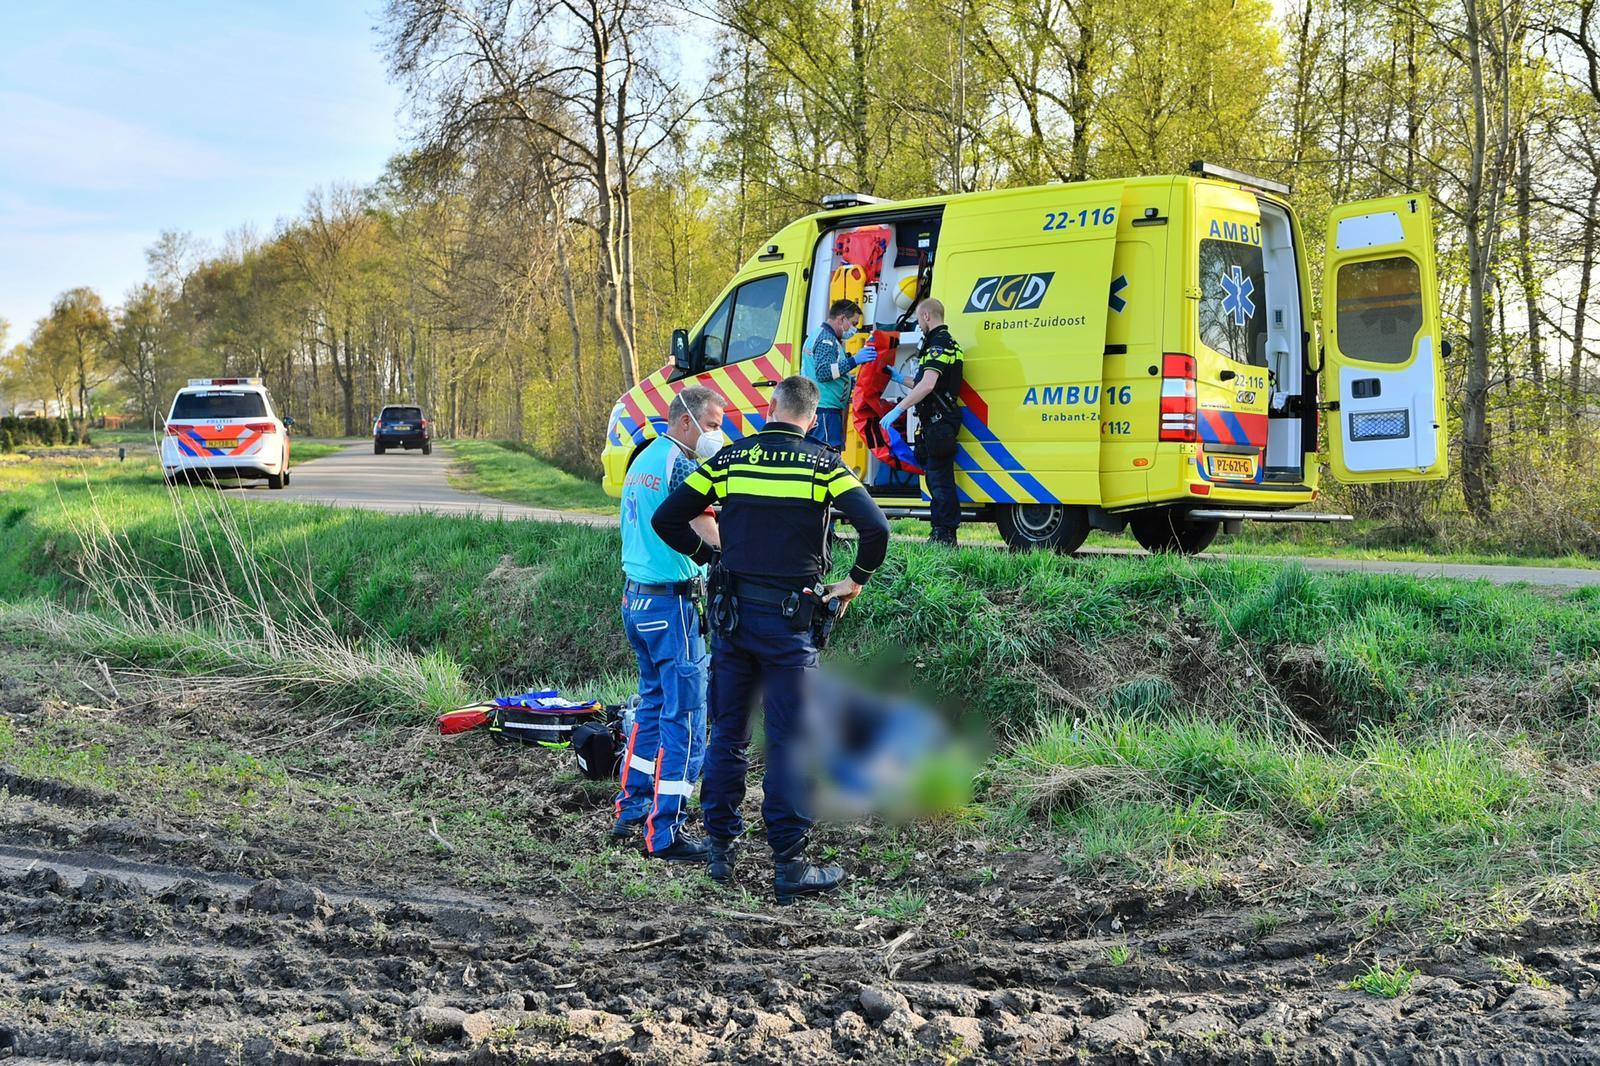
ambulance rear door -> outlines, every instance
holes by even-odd
[[[1341,482],[1356,483],[1434,480],[1448,476],[1443,360],[1430,203],[1423,193],[1337,205],[1329,215],[1324,265],[1322,306],[1324,367],[1321,376],[1332,471]]]
[[[951,203],[944,216],[932,293],[944,302],[950,331],[965,350],[962,427],[956,459],[956,483],[965,501],[1019,506],[1100,503],[1101,395],[1108,301],[1124,186],[1121,181],[1100,181],[985,194]]]
[[[1191,298],[1195,301],[1198,345],[1194,348],[1197,450],[1195,476],[1224,487],[1249,487],[1263,482],[1269,406],[1267,279],[1262,243],[1261,207],[1255,192],[1202,180],[1194,185],[1196,240]]]

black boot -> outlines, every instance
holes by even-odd
[[[803,857],[805,843],[804,839],[782,852],[774,854],[774,889],[778,905],[788,905],[802,897],[820,894],[835,890],[844,880],[845,874],[841,867],[834,865],[816,866]]]
[[[957,546],[957,534],[954,528],[933,527],[930,532],[928,543],[944,545],[953,547]]]
[[[620,844],[636,842],[642,832],[643,824],[642,818],[637,820],[615,821],[608,835],[609,842]]]
[[[709,837],[709,857],[708,876],[719,884],[726,885],[732,882],[741,842],[738,838],[725,838]]]
[[[680,832],[667,848],[647,852],[648,857],[678,863],[703,863],[707,861],[709,847],[705,841]]]

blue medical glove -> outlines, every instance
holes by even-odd
[[[852,358],[856,367],[860,367],[876,360],[879,354],[876,348],[871,346],[866,346]]]
[[[901,433],[885,422],[883,426],[885,439],[892,455],[902,462],[913,466],[917,465],[915,454],[904,438]]]
[[[893,382],[902,386],[908,386],[909,384],[905,375],[897,369],[891,367],[888,371],[888,376]]]
[[[903,405],[898,405],[893,408],[880,420],[880,424],[886,429],[906,413]]]

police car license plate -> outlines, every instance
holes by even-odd
[[[1250,456],[1213,455],[1208,457],[1211,476],[1218,478],[1253,480],[1255,476],[1255,458]]]

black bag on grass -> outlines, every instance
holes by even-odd
[[[498,743],[518,742],[550,748],[564,748],[570,745],[575,730],[584,724],[603,720],[603,710],[596,704],[592,709],[574,710],[500,706],[492,710],[488,724],[489,732]]]
[[[603,721],[596,719],[578,725],[572,732],[570,746],[581,773],[590,780],[617,780],[624,748],[622,733],[616,721]]]

